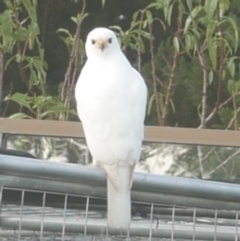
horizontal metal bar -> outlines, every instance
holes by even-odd
[[[18,231],[16,230],[1,230],[0,228],[0,240],[6,241],[5,237],[6,238],[10,238],[6,240],[17,240],[18,236]],[[22,240],[24,241],[25,239],[28,240],[30,239],[28,238],[33,238],[30,240],[40,240],[38,239],[40,235],[39,236],[39,231],[31,230],[33,231],[21,231],[21,238],[26,238]],[[49,237],[53,236],[56,237],[57,235],[56,233],[50,232],[44,232],[44,237]],[[50,240],[52,239],[47,239]],[[60,234],[59,235],[60,237]]]
[[[105,173],[102,169],[94,167],[90,167],[72,164],[66,164],[54,163],[26,158],[22,158],[0,155],[0,183],[8,186],[34,189],[69,193],[105,197],[106,195],[106,177]],[[144,174],[140,173],[135,173],[132,194],[133,201],[152,202],[194,206],[206,208],[217,208],[227,210],[240,210],[240,185],[184,178]]]
[[[55,181],[52,179],[37,179],[12,176],[5,176],[0,175],[0,184],[4,183],[8,187],[17,187],[22,189],[39,190],[43,190],[51,192],[64,193],[74,194],[86,196],[99,197],[106,198],[106,187],[97,186],[97,184],[91,185],[83,185],[79,183],[59,181]],[[215,208],[227,210],[240,210],[240,205],[239,201],[227,201],[216,199],[199,198],[194,197],[193,198],[189,192],[188,196],[171,194],[165,193],[160,190],[156,193],[145,192],[141,191],[142,192],[136,191],[133,187],[131,194],[133,202],[139,202],[156,203],[172,205],[177,205],[207,208]]]
[[[222,226],[217,230],[215,235],[215,225],[195,225],[195,240],[214,240],[214,236],[217,240],[230,241],[234,241],[236,237],[240,238],[240,233],[236,234],[236,227]],[[130,231],[131,236],[149,237],[150,221],[132,221]],[[193,225],[187,225],[183,223],[174,223],[174,239],[192,239],[193,233]],[[88,226],[87,232],[92,235],[102,234],[106,233],[107,228],[107,224],[105,220],[97,220],[89,219],[87,224]],[[172,227],[171,221],[168,223],[160,223],[157,229],[154,224],[152,225],[153,229],[152,236],[158,238],[167,238],[171,237]],[[83,233],[85,226],[85,219],[72,220],[66,219],[65,226],[65,231],[69,233]],[[44,226],[44,231],[50,232],[61,232],[63,223],[62,220],[52,219],[48,218],[44,218],[43,222]],[[41,219],[22,217],[22,230],[40,230],[41,224]],[[17,229],[19,224],[19,218],[9,217],[0,217],[0,226],[13,229]],[[122,234],[126,233],[126,230],[120,230],[112,228],[108,228],[108,235],[115,235]]]
[[[70,182],[77,182],[83,184],[96,184],[105,187],[106,179],[105,173],[101,168],[65,163],[55,163],[46,161],[42,161],[28,158],[24,158],[0,155],[0,172],[4,174],[9,173],[24,177],[44,177],[55,180],[62,180]],[[153,192],[161,190],[161,192],[172,194],[176,194],[188,196],[189,195],[197,197],[202,197],[226,200],[231,201],[240,201],[240,185],[236,184],[223,183],[210,181],[205,181],[194,179],[154,175],[139,173],[135,173],[134,180],[133,189],[137,191]]]
[[[168,127],[146,126],[145,129],[145,136],[144,141],[149,142],[173,143],[178,144],[197,144],[202,145],[223,146],[227,146],[240,147],[240,131],[234,131],[202,129],[184,128]],[[82,126],[80,122],[51,121],[33,120],[26,120],[12,119],[0,118],[0,133],[5,133],[21,135],[51,136],[60,137],[67,137],[84,138],[84,134]]]
[[[23,189],[34,190],[52,192],[63,194],[67,193],[85,196],[91,195],[93,197],[106,197],[106,188],[102,187],[96,185],[95,187],[91,187],[91,185],[84,185],[80,183],[76,183],[57,180],[44,178],[43,179],[35,178],[28,178],[15,176],[3,175],[0,174],[0,185],[5,185],[3,186],[10,187]]]

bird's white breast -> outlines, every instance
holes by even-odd
[[[135,108],[141,108],[134,103],[137,97],[135,93],[136,79],[135,72],[126,60],[120,57],[120,61],[88,61],[84,67],[78,81],[76,88],[76,96],[78,112],[83,125],[87,143],[94,158],[100,162],[112,163],[113,162],[132,164],[138,161],[140,153],[143,133],[143,123],[144,115],[138,116]],[[144,112],[146,106],[142,106]]]

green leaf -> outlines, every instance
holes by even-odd
[[[177,37],[175,36],[173,39],[173,44],[176,52],[179,52],[179,48],[180,50],[179,46],[179,42]]]
[[[148,23],[152,23],[153,19],[153,17],[151,11],[147,10],[146,10],[145,14],[146,12],[146,18],[147,16]]]
[[[44,118],[48,115],[50,114],[63,113],[69,113],[75,115],[77,115],[77,112],[74,110],[66,108],[62,102],[58,103],[56,103],[56,105],[48,107],[48,110],[40,114],[40,119]],[[56,99],[55,99],[55,101],[60,101]]]
[[[15,32],[13,35],[15,40],[18,41],[24,41],[26,39],[28,35],[28,31],[25,27],[19,26],[19,27]]]
[[[70,34],[69,30],[63,28],[59,28],[56,32],[57,33],[63,33],[70,37],[72,37],[71,32]]]
[[[141,11],[137,11],[133,14],[132,18],[132,22],[136,22],[139,14],[140,12]]]
[[[168,10],[170,2],[171,1],[163,1],[163,9],[165,20],[169,19],[168,18]]]
[[[235,94],[239,92],[240,92],[240,81],[236,81],[235,84]]]
[[[206,35],[207,40],[211,40],[210,39],[215,31],[218,23],[217,20],[209,20],[211,21],[207,24]]]
[[[7,10],[2,13],[2,23],[3,23],[1,27],[2,27],[2,35],[9,36],[7,37],[12,37],[12,32],[14,25],[12,18],[12,14],[13,14],[11,10]]]
[[[212,39],[209,43],[208,47],[208,51],[210,59],[212,64],[213,70],[216,70],[217,64],[217,44],[215,40],[216,39]]]
[[[34,85],[38,85],[39,83],[36,73],[34,70],[35,69],[30,68],[30,78],[29,79],[31,80],[29,80],[31,87]]]
[[[194,20],[194,19],[202,9],[202,6],[198,6],[194,8],[190,13],[187,19],[186,20],[183,33],[186,34],[188,31],[191,24]]]
[[[234,56],[230,58],[229,59],[227,62],[227,67],[232,78],[236,77],[235,76],[235,65],[234,60],[235,60],[238,58]]]
[[[30,97],[26,94],[18,93],[16,93],[10,96],[5,97],[5,101],[8,100],[9,100],[13,101],[17,103],[21,106],[23,106],[29,109],[29,110],[33,110],[31,108],[30,101],[31,103],[31,97]]]
[[[213,81],[213,71],[209,71],[208,78],[209,85],[211,85]]]
[[[8,9],[14,10],[13,9],[15,8],[11,1],[9,0],[4,0],[4,2]]]
[[[185,14],[186,10],[185,3],[182,2],[184,1],[178,1],[178,8],[179,16],[178,17],[181,22],[184,14]],[[172,18],[172,13],[171,16]]]
[[[184,39],[185,41],[185,49],[188,51],[192,49],[192,36],[190,34],[186,34]]]
[[[106,0],[101,0],[102,6],[102,8],[105,6]]]
[[[222,18],[224,14],[229,8],[230,3],[229,0],[219,0],[219,10],[220,8],[219,12],[220,18]]]
[[[235,87],[235,80],[231,79],[229,81],[228,79],[227,88],[227,89],[230,95],[232,95],[233,91],[234,93]]]
[[[78,19],[75,17],[71,17],[71,19],[74,23],[78,24]]]
[[[166,19],[168,24],[169,24],[170,27],[171,23],[172,13],[173,5],[175,4],[171,4],[168,8],[167,13],[167,19]]]
[[[192,10],[193,4],[192,5],[192,0],[187,0],[186,3],[187,1],[187,5],[190,11]]]
[[[34,36],[34,37],[40,34],[40,31],[37,23],[33,22],[31,22],[31,23],[28,27],[30,34]]]
[[[226,71],[225,67],[222,71],[222,79],[224,80],[226,76]]]
[[[9,115],[9,119],[32,119],[32,118],[24,113],[20,112],[18,113],[16,113],[10,116]]]
[[[22,0],[22,2],[27,11],[30,18],[34,23],[37,23],[37,19],[36,10],[34,6],[32,4],[30,0]]]
[[[205,10],[207,14],[208,20],[212,19],[214,14],[215,14],[218,4],[219,0],[205,0]]]
[[[231,25],[234,31],[235,40],[234,47],[235,51],[237,50],[239,42],[239,30],[238,26],[236,22],[233,18],[229,17],[224,17],[224,21],[226,19]]]

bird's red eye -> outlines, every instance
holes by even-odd
[[[97,42],[95,40],[91,40],[91,43],[94,44]]]
[[[109,38],[108,41],[108,43],[112,43],[112,38]]]

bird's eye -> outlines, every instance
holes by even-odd
[[[108,41],[108,43],[112,43],[112,38],[109,38]]]
[[[95,40],[91,40],[91,42],[93,45],[97,42]]]

